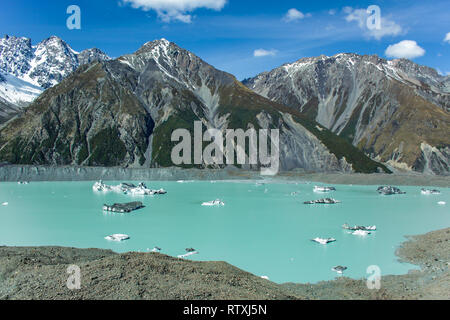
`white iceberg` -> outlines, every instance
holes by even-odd
[[[360,230],[365,231],[376,231],[377,229],[377,227],[375,226],[354,226],[352,227],[347,224],[347,223],[342,226],[342,227],[347,230],[354,231]]]
[[[189,252],[185,254],[181,255],[176,256],[181,259],[187,258],[187,257],[199,254],[199,252],[197,251],[192,251],[194,252]]]
[[[120,242],[125,240],[129,240],[131,238],[127,235],[123,234],[112,234],[114,235],[106,236],[105,238],[106,240],[111,241]]]
[[[101,180],[97,182],[93,185],[93,190],[97,192],[104,192],[111,191],[112,189],[111,187],[105,184],[104,184],[102,180]]]
[[[202,206],[225,206],[225,203],[220,200],[213,200],[215,201],[206,202],[202,203]]]
[[[333,267],[332,270],[333,271],[338,273],[339,274],[343,274],[344,271],[348,269],[347,267],[343,266],[335,266],[337,267]]]
[[[317,237],[317,238],[311,240],[314,242],[324,245],[334,242],[336,242],[336,239],[332,238],[321,238]]]
[[[422,189],[421,191],[422,195],[439,195],[442,193],[438,190],[434,189]]]
[[[128,183],[122,183],[116,186],[110,186],[105,184],[100,180],[93,185],[93,190],[97,192],[108,192],[113,191],[113,192],[136,196],[142,196],[153,195],[157,194],[160,195],[168,193],[164,189],[154,190],[147,187],[145,183],[141,182],[138,186]]]
[[[336,191],[336,188],[334,187],[325,187],[315,186],[313,191],[316,193],[326,193],[334,191]]]
[[[438,202],[439,205],[446,205],[446,202],[442,201]]]
[[[10,204],[7,202],[2,203],[3,206],[8,206]]]

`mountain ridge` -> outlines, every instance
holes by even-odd
[[[375,55],[338,54],[331,57],[323,56],[311,58],[304,58],[263,73],[245,81],[245,85],[257,93],[299,111],[347,140],[374,159],[401,170],[440,174],[450,174],[450,142],[448,136],[450,129],[450,94],[449,85],[450,77],[441,76],[434,69],[416,64],[408,60],[402,59],[388,61]]]
[[[146,167],[171,167],[170,152],[174,144],[171,140],[173,130],[183,128],[192,131],[194,121],[202,121],[205,127],[221,129],[278,128],[281,132],[281,166],[283,170],[302,168],[307,171],[375,172],[388,170],[382,165],[371,160],[358,150],[316,123],[297,113],[252,92],[230,74],[216,69],[188,51],[164,39],[146,43],[135,53],[107,61],[98,61],[82,66],[59,84],[47,90],[26,109],[23,114],[0,130],[0,159],[14,164],[35,164]]]
[[[111,59],[107,55],[97,48],[87,49],[81,52],[77,52],[70,47],[65,41],[55,35],[45,39],[33,46],[30,38],[10,36],[6,35],[5,37],[0,39],[0,71],[16,76],[18,78],[46,89],[55,85],[81,65],[97,59],[102,60],[107,60]]]

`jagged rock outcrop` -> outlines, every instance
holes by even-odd
[[[387,169],[365,156],[362,152],[314,121],[309,120],[299,112],[273,102],[249,90],[231,75],[214,68],[193,54],[164,39],[163,39],[147,43],[135,53],[109,61],[98,61],[82,66],[59,84],[47,90],[17,118],[0,130],[0,160],[15,164],[35,164],[146,167],[169,167],[174,165],[171,160],[171,150],[177,144],[170,140],[173,130],[183,128],[193,132],[194,121],[202,121],[204,128],[230,129],[267,128],[280,129],[280,153],[281,169],[287,170],[297,168],[313,171],[375,172]]]
[[[414,63],[406,59],[388,61],[375,56],[362,56],[354,54],[340,54],[332,57],[305,58],[261,74],[252,79],[244,81],[245,85],[255,92],[298,111],[344,138],[378,161],[387,163],[396,168],[441,174],[450,174],[450,159],[447,151],[450,146],[450,100],[449,77],[440,76],[435,70]],[[434,151],[423,150],[422,145],[429,145]]]

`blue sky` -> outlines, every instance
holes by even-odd
[[[436,68],[443,74],[450,73],[450,18],[450,2],[446,0],[422,1],[409,0],[379,1],[330,1],[206,0],[66,0],[43,1],[21,0],[3,0],[0,15],[0,28],[3,34],[31,37],[34,44],[52,35],[56,35],[62,38],[78,51],[96,46],[114,58],[135,51],[145,42],[164,37],[191,51],[219,69],[229,72],[242,79],[304,57],[351,52],[362,54],[377,54],[382,57],[407,56],[416,62]],[[367,28],[365,12],[370,5],[378,5],[381,10],[381,29],[374,31]],[[81,30],[68,30],[66,23],[68,16],[66,10],[69,5],[78,5],[81,9]]]

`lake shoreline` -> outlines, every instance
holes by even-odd
[[[203,169],[157,168],[152,169],[130,168],[77,167],[71,166],[31,166],[1,165],[0,170],[0,181],[6,182],[29,181],[95,181],[99,180],[110,181],[168,181],[191,180],[206,181],[215,180],[219,181],[254,180],[260,180],[278,182],[313,182],[333,184],[376,185],[419,186],[450,187],[450,176],[440,176],[419,174],[410,172],[406,173],[384,174],[365,174],[332,172],[328,173],[309,173],[300,171],[282,172],[275,177],[261,176],[258,171],[250,171],[229,167],[221,170]]]
[[[377,300],[450,299],[450,292],[448,288],[450,281],[449,263],[450,255],[450,228],[411,237],[397,249],[397,255],[402,261],[421,266],[421,270],[414,270],[405,275],[389,275],[381,277],[381,290],[368,290],[365,280],[358,280],[341,277],[331,281],[326,281],[315,284],[276,284],[241,270],[224,262],[196,262],[178,259],[160,254],[150,253],[132,253],[118,254],[109,250],[95,249],[80,249],[56,247],[0,247],[0,299],[7,300],[11,299],[102,300],[131,299],[156,300],[272,300],[324,299],[328,300],[373,299]],[[68,266],[74,264],[79,265],[83,274],[81,290],[70,290],[66,288],[67,275],[66,270]]]

